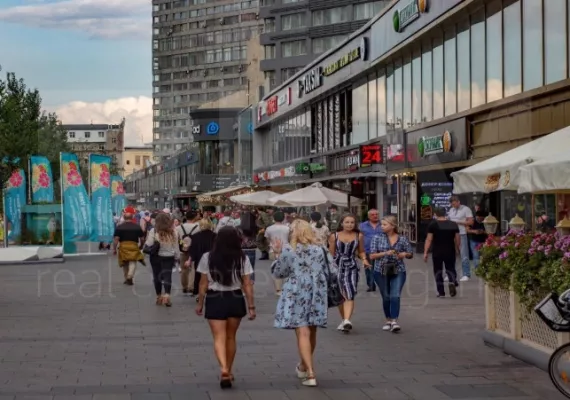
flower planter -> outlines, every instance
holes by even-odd
[[[499,348],[506,353],[545,370],[547,369],[549,357],[556,348],[563,344],[570,342],[570,333],[557,333],[551,330],[534,312],[529,314],[519,303],[517,295],[513,292],[486,284],[485,289],[486,330],[483,336],[485,343]]]

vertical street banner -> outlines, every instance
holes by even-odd
[[[43,156],[30,156],[31,190],[31,197],[32,203],[53,203],[54,199],[54,191],[52,169],[49,160]]]
[[[98,242],[111,242],[114,231],[114,225],[112,212],[111,195],[111,177],[110,173],[111,157],[102,155],[90,154],[89,158],[91,203],[92,229],[91,241]]]
[[[23,169],[18,169],[13,171],[7,183],[4,195],[5,197],[5,216],[8,223],[8,229],[7,236],[9,241],[16,240],[22,233],[22,208],[26,203],[27,192],[26,185],[25,173]]]
[[[124,187],[124,182],[122,177],[117,175],[111,176],[111,186],[112,210],[114,214],[120,217],[122,212],[126,206],[126,199]]]
[[[84,241],[88,240],[91,234],[91,211],[89,199],[80,171],[79,162],[78,158],[75,154],[67,153],[61,153],[60,156],[62,191],[63,211],[63,219],[64,241],[69,242]]]

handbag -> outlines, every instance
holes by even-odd
[[[143,248],[143,253],[150,255],[152,257],[157,257],[160,249],[160,243],[156,238],[156,231],[154,234],[154,239],[153,244],[149,246],[145,244]]]
[[[327,292],[328,308],[332,308],[341,305],[344,301],[344,297],[341,291],[339,282],[337,274],[331,274],[330,266],[329,261],[327,257],[328,253],[326,249],[322,248],[327,275]]]

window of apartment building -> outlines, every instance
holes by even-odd
[[[256,20],[259,18],[259,14],[257,13],[247,13],[241,15],[241,22],[252,21]]]
[[[171,85],[161,85],[159,88],[159,92],[162,93],[170,92],[171,90]]]
[[[298,41],[285,42],[281,43],[282,57],[291,57],[303,55],[307,55],[306,40],[296,40]]]
[[[75,138],[75,132],[68,132],[69,139],[70,138]]]
[[[99,133],[98,131],[98,136],[99,138],[103,138],[105,137],[105,133],[100,131]]]
[[[276,46],[274,45],[265,45],[264,47],[264,51],[265,55],[264,59],[275,59],[276,57]]]
[[[210,88],[216,88],[220,86],[221,86],[221,80],[211,80],[207,81],[207,87]]]
[[[277,86],[277,81],[275,75],[276,75],[275,71],[264,71],[264,77],[269,83],[270,88],[273,88]]]
[[[286,15],[281,17],[281,29],[284,31],[298,29],[306,27],[306,15],[303,11],[302,13],[298,13]]]
[[[302,67],[299,67],[295,68],[290,68],[282,69],[281,71],[282,83],[291,78],[302,69]]]
[[[312,52],[315,54],[320,54],[325,52],[341,44],[347,37],[347,35],[337,35],[333,36],[312,39]]]
[[[260,0],[260,5],[263,6],[270,6],[275,4],[276,0]]]
[[[136,155],[135,158],[135,165],[139,166],[140,164],[141,166],[141,157],[140,155]]]
[[[301,0],[282,0],[282,4],[297,3],[295,2],[303,1]]]
[[[375,1],[377,2],[372,2],[355,5],[354,10],[354,20],[370,19],[371,18],[378,13],[385,7],[387,2],[381,1]]]
[[[115,144],[117,143],[117,138],[113,137],[112,139],[112,143]]]
[[[104,151],[105,149],[105,145],[103,144],[101,144],[98,146],[99,150]]]
[[[317,10],[312,13],[312,26],[319,26],[332,24],[346,22],[350,21],[351,13],[351,6],[345,6],[343,7],[338,7],[322,10]]]
[[[275,18],[267,18],[265,19],[264,20],[264,32],[268,33],[271,32],[275,32],[276,27],[275,24]]]
[[[130,160],[126,160],[126,165],[130,165]]]
[[[85,132],[84,135],[85,138],[90,138],[90,132]]]

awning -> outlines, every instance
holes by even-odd
[[[205,198],[210,197],[217,196],[248,188],[250,186],[242,185],[240,186],[233,186],[215,191],[200,194],[197,198],[199,202],[202,202],[208,200]]]

